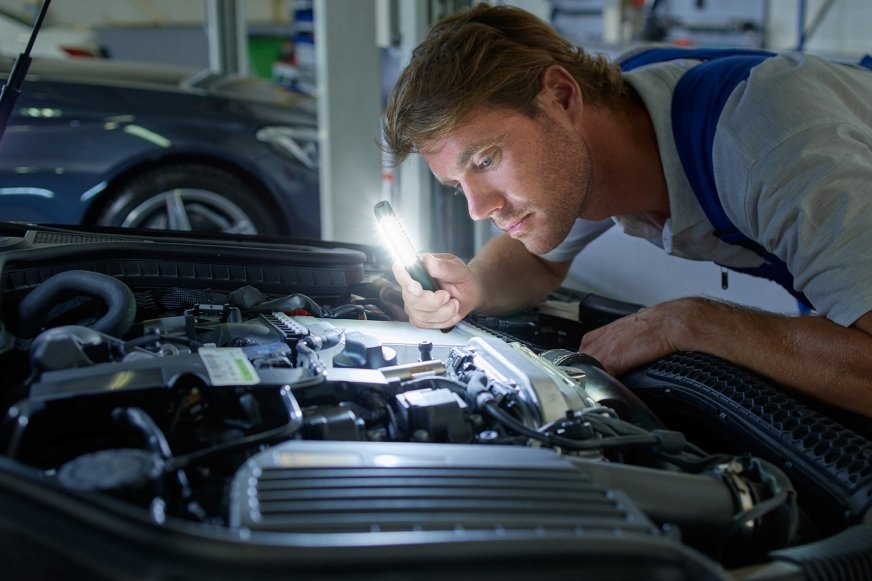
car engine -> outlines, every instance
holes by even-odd
[[[32,501],[80,522],[83,537],[120,537],[131,551],[160,531],[161,576],[229,578],[243,571],[282,576],[292,564],[300,577],[328,570],[333,576],[402,575],[412,572],[457,573],[477,562],[480,571],[502,578],[565,578],[566,574],[610,572],[611,578],[763,579],[868,578],[872,575],[872,448],[860,422],[850,427],[721,360],[701,354],[678,354],[616,379],[594,360],[574,350],[586,321],[558,319],[539,310],[504,319],[472,316],[449,332],[418,329],[391,317],[384,299],[392,287],[369,249],[300,246],[248,241],[23,228],[7,233],[2,253],[2,392],[4,419],[0,429],[2,487],[32,488]],[[119,572],[104,557],[96,558],[109,578]],[[97,514],[119,519],[117,526],[94,518]],[[93,567],[94,561],[73,559],[78,567]]]

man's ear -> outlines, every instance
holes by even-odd
[[[572,75],[564,68],[558,65],[552,65],[543,70],[540,76],[541,91],[537,97],[540,107],[544,108],[555,107],[574,120],[581,115],[583,108],[583,99],[579,85]]]

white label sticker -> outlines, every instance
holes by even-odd
[[[245,355],[241,348],[201,347],[198,352],[207,370],[212,386],[243,385],[252,385],[260,383],[260,379],[255,369]]]

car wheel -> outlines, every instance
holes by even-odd
[[[214,167],[191,164],[180,164],[151,170],[121,185],[111,197],[97,219],[99,225],[141,228],[233,233],[238,234],[279,234],[281,230],[268,205],[261,201],[261,196],[234,174]]]

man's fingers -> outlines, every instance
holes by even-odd
[[[468,283],[471,279],[468,267],[460,258],[450,254],[426,254],[422,256],[425,269],[440,284],[445,284],[449,290],[439,289],[433,292],[424,290],[419,282],[414,281],[397,260],[391,265],[394,275],[401,289],[409,322],[416,326],[426,328],[446,328],[456,324],[462,320],[460,297],[452,297],[449,291],[456,292],[462,289],[456,285]]]
[[[455,299],[449,299],[446,303],[434,308],[420,308],[416,305],[406,304],[406,311],[409,316],[410,321],[417,326],[429,328],[443,328],[455,324],[460,321],[459,313],[460,303]]]
[[[420,297],[423,292],[423,288],[420,283],[414,280],[407,285],[406,284],[405,290],[410,294],[415,297]]]
[[[392,264],[392,271],[397,281],[401,287],[405,287],[413,280],[411,277],[402,265],[399,260],[395,260]]]

